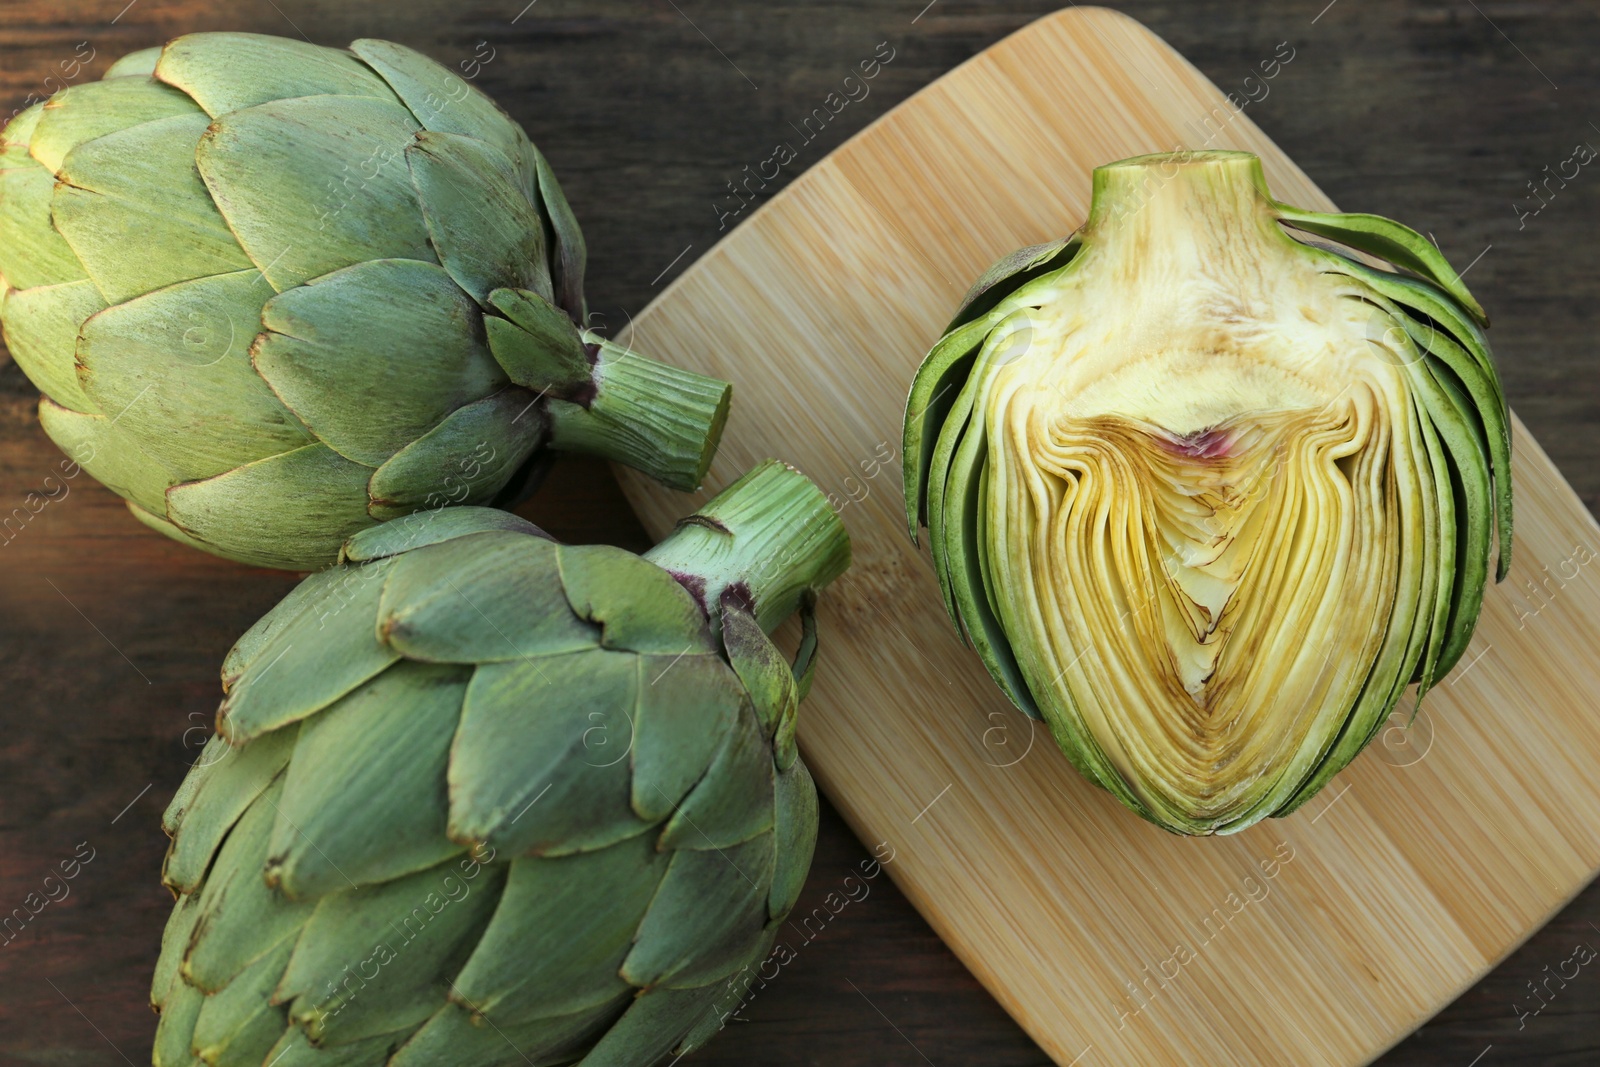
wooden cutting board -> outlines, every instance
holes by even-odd
[[[1045,732],[1011,708],[949,626],[929,563],[904,532],[898,446],[908,381],[971,281],[1002,254],[1075,230],[1087,210],[1091,167],[1141,153],[1207,145],[1260,153],[1273,191],[1290,204],[1329,210],[1330,201],[1190,64],[1138,23],[1105,9],[1073,8],[1034,23],[927,87],[793,182],[684,273],[635,322],[630,339],[641,351],[734,381],[734,410],[708,490],[769,455],[791,461],[837,497],[854,542],[855,566],[822,601],[823,667],[802,715],[803,750],[821,785],[869,847],[879,844],[894,879],[958,955],[1052,1057],[1062,1065],[1339,1067],[1371,1061],[1479,978],[1595,876],[1600,859],[1600,565],[1600,530],[1522,425],[1515,427],[1516,544],[1512,577],[1491,591],[1473,645],[1408,730],[1400,721],[1300,813],[1227,838],[1188,840],[1164,835],[1079,778]],[[626,474],[625,490],[656,537],[691,505]]]

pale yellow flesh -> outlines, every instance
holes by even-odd
[[[1378,654],[1395,608],[1401,541],[1417,525],[1427,463],[1401,364],[1416,354],[1342,276],[1319,273],[1317,261],[1283,234],[1251,187],[1146,174],[1118,216],[1090,221],[1080,261],[1055,284],[1033,287],[991,345],[983,413],[990,448],[983,506],[994,604],[1016,648],[1031,690],[1051,724],[1086,733],[1145,806],[1192,821],[1230,820],[1281,783],[1298,782],[1344,722]]]

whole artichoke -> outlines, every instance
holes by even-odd
[[[151,526],[203,549],[251,564],[309,570],[333,562],[345,538],[377,522],[441,504],[490,502],[540,447],[589,451],[635,466],[675,488],[694,488],[703,476],[727,413],[728,386],[627,353],[583,329],[585,248],[575,219],[543,155],[489,98],[440,65],[399,44],[365,39],[342,51],[269,36],[202,32],[123,58],[100,81],[71,87],[19,114],[0,139],[0,316],[13,357],[43,393],[39,418],[50,437]]]
[[[1271,199],[1256,156],[1233,152],[1191,152],[1131,159],[1095,170],[1089,220],[1070,238],[1016,253],[982,278],[917,374],[905,412],[906,505],[913,536],[924,522],[949,613],[1015,705],[1045,722],[1077,769],[1142,816],[1175,833],[1234,832],[1302,805],[1369,742],[1412,682],[1424,693],[1460,659],[1476,623],[1495,539],[1501,578],[1510,564],[1512,525],[1509,413],[1482,330],[1485,315],[1437,249],[1413,230],[1373,215],[1304,212]],[[1399,269],[1371,267],[1362,252]]]
[[[723,1020],[711,1007],[732,974],[763,959],[803,884],[816,836],[817,795],[795,745],[796,714],[815,648],[809,600],[848,565],[849,539],[821,493],[800,473],[772,462],[743,477],[642,558],[612,547],[562,547],[522,520],[490,509],[450,509],[414,515],[356,535],[341,564],[308,578],[240,640],[226,661],[218,732],[168,808],[165,880],[178,894],[154,980],[156,1064],[435,1065],[548,1064],[643,1065],[709,1038]],[[808,624],[794,673],[765,633],[800,605]]]

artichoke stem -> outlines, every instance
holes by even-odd
[[[546,406],[551,419],[551,448],[591,454],[625,464],[676,490],[691,491],[700,486],[716,450],[726,421],[732,387],[728,383],[650,359],[587,332],[582,340],[598,347],[598,358],[593,368],[594,392],[581,403],[552,397]]]
[[[1295,243],[1277,226],[1277,215],[1257,156],[1224,150],[1145,155],[1094,169],[1091,212],[1084,229],[1086,244],[1128,265],[1130,285],[1141,277],[1158,250],[1170,263],[1198,269],[1260,271],[1256,257],[1290,251]]]
[[[719,607],[728,598],[745,604],[768,633],[795,611],[807,593],[819,590],[844,572],[850,563],[850,543],[845,527],[824,495],[804,474],[773,459],[748,472],[693,515],[680,521],[675,531],[643,556],[669,572],[699,600],[716,627],[719,623]]]

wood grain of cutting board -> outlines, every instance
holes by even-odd
[[[1369,1062],[1473,983],[1594,877],[1600,862],[1600,561],[1600,530],[1520,422],[1515,431],[1516,562],[1509,580],[1491,590],[1472,646],[1408,730],[1397,723],[1301,812],[1228,838],[1180,839],[1156,830],[1080,779],[1043,729],[1013,710],[948,624],[928,559],[905,535],[898,446],[908,380],[973,279],[1005,252],[1072,232],[1087,211],[1091,167],[1140,153],[1206,146],[1258,152],[1275,195],[1291,204],[1331,211],[1331,202],[1191,65],[1138,23],[1108,10],[1075,7],[1034,23],[927,87],[794,181],[683,274],[635,322],[628,340],[641,351],[734,381],[734,409],[707,491],[769,455],[792,461],[837,498],[854,543],[855,567],[822,601],[822,670],[802,714],[802,748],[822,787],[941,936],[1060,1065],[1341,1067]],[[653,535],[662,535],[690,502],[624,473],[625,489]]]

